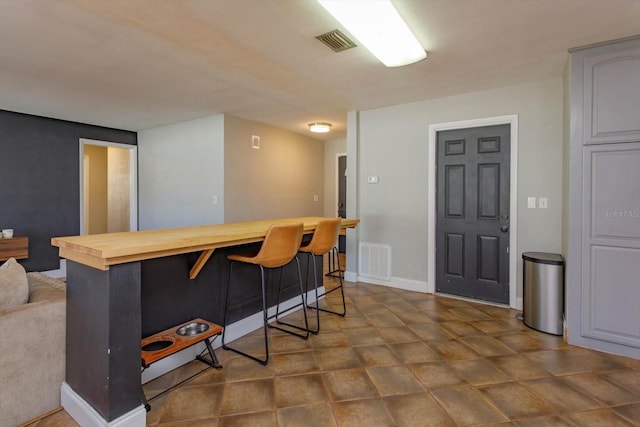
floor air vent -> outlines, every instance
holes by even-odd
[[[350,40],[347,36],[338,30],[334,30],[318,36],[316,38],[332,49],[335,52],[340,52],[357,46],[354,42]]]
[[[388,245],[384,245],[365,243],[360,243],[360,261],[359,272],[361,275],[384,280],[390,280],[391,274],[391,247]]]

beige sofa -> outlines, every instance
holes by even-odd
[[[65,376],[66,287],[65,283],[36,272],[26,273],[28,284],[28,302],[11,307],[0,309],[0,426],[12,427],[52,410],[60,406],[60,388]]]

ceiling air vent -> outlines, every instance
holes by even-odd
[[[332,49],[335,52],[340,52],[358,46],[344,34],[337,29],[318,36],[316,38]]]

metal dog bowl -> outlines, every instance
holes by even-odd
[[[158,337],[158,339],[148,343],[142,347],[142,351],[159,351],[171,346],[175,343],[174,339],[170,337]]]
[[[205,323],[195,322],[184,325],[177,329],[176,333],[181,336],[191,336],[199,334],[204,332],[209,329],[209,325]]]

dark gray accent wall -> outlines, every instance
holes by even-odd
[[[41,117],[0,110],[0,228],[13,228],[15,235],[29,236],[29,258],[20,262],[29,271],[41,271],[59,268],[58,249],[51,246],[50,239],[55,236],[78,235],[80,228],[79,205],[79,139],[83,138],[115,142],[133,145],[137,145],[137,134],[133,132]]]

